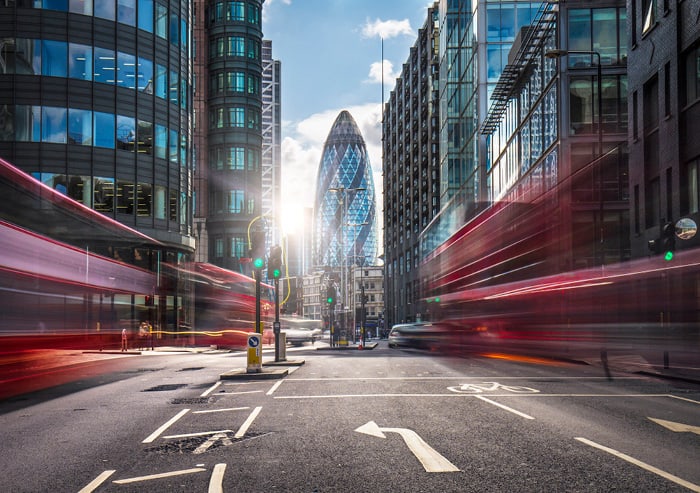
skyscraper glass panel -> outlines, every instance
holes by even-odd
[[[373,179],[367,149],[356,123],[348,111],[342,111],[334,122],[324,146],[316,183],[315,216],[314,232],[315,252],[314,262],[318,266],[336,268],[346,265],[374,265],[377,248],[377,236],[375,216],[376,205]]]

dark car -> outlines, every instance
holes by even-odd
[[[398,324],[393,326],[388,337],[388,344],[390,348],[401,347],[408,347],[420,349],[437,350],[449,343],[451,331],[448,326],[429,322],[414,322],[416,323]]]

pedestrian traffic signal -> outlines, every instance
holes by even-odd
[[[282,269],[282,249],[279,245],[275,245],[271,247],[268,260],[268,269],[267,271],[268,279],[276,279],[280,278]]]
[[[667,262],[673,259],[675,248],[675,226],[673,222],[667,222],[664,226],[662,230],[662,250],[664,253],[664,258]]]

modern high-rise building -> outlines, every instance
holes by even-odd
[[[263,69],[262,76],[262,150],[261,171],[262,175],[261,194],[262,215],[268,218],[271,226],[271,233],[268,237],[268,244],[279,244],[281,240],[281,219],[280,215],[281,199],[281,74],[281,62],[272,58],[272,41],[263,39],[262,50]]]
[[[336,270],[353,264],[362,265],[374,265],[377,252],[377,237],[375,191],[371,167],[364,140],[355,121],[349,112],[344,110],[339,115],[332,126],[324,146],[316,183],[314,234],[314,266],[321,268],[327,267]]]
[[[428,11],[427,17],[392,92],[384,106],[383,123],[383,146],[384,166],[383,181],[384,203],[384,264],[386,273],[384,295],[387,319],[391,324],[403,321],[413,321],[420,316],[417,304],[412,302],[419,292],[418,268],[420,259],[419,246],[419,235],[440,210],[439,111],[438,97],[439,53],[438,5],[437,1]]]
[[[195,60],[196,73],[195,110],[197,118],[195,156],[195,210],[196,234],[206,251],[206,256],[198,254],[198,258],[232,270],[250,273],[249,264],[243,260],[249,258],[249,229],[272,229],[264,215],[262,167],[263,141],[263,81],[262,0],[230,1],[217,1],[195,0],[196,19],[195,34],[196,41]]]

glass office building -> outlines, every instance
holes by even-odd
[[[319,267],[337,268],[353,264],[364,265],[374,265],[377,247],[375,192],[371,168],[364,140],[355,121],[348,111],[342,111],[336,119],[330,131],[324,146],[316,184],[314,235],[314,264]]]
[[[192,125],[190,112],[192,83],[190,29],[191,11],[189,1],[121,0],[81,1],[17,0],[2,3],[0,12],[0,156],[52,187],[81,203],[163,242],[172,254],[190,254],[195,247],[191,232],[191,151]]]

